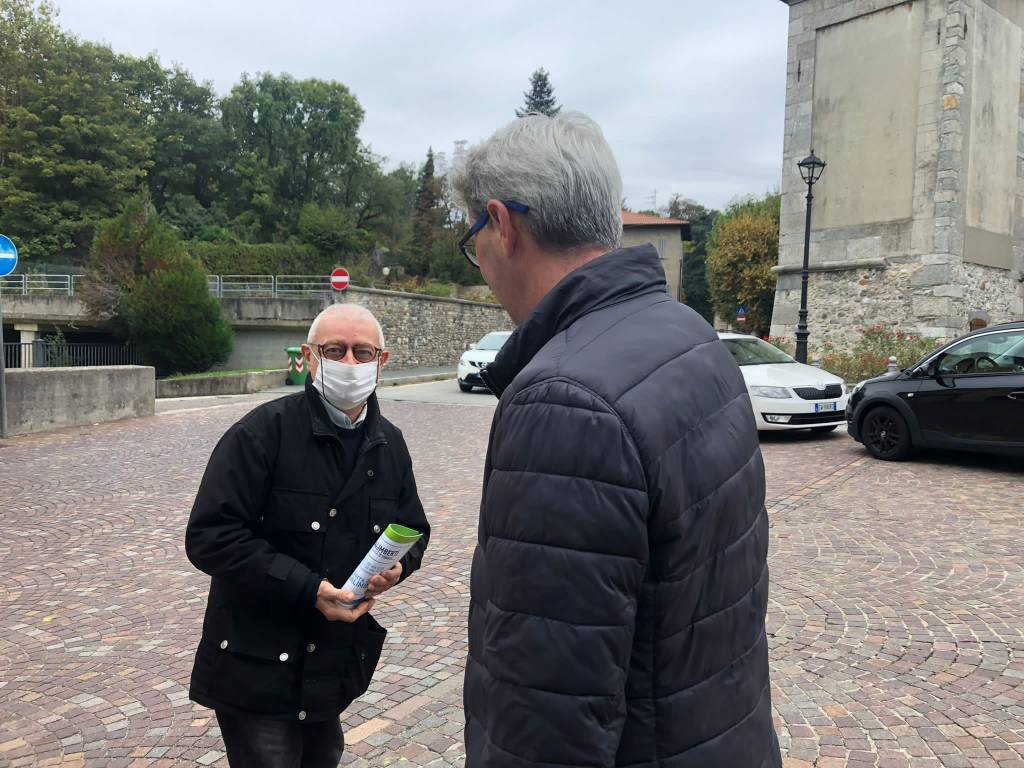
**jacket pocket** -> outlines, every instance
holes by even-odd
[[[282,714],[297,709],[299,683],[297,651],[297,631],[294,627],[256,620],[246,613],[221,608],[215,625],[208,634],[208,646],[214,654],[211,695],[216,700],[243,710],[264,714]]]
[[[356,699],[368,690],[374,673],[379,662],[387,632],[371,615],[367,615],[366,628],[364,632],[360,632],[354,648],[355,658],[347,683],[346,698],[350,700]]]
[[[305,493],[292,489],[275,488],[272,493],[260,519],[262,534],[277,550],[298,560],[311,570],[318,571],[322,559],[328,519],[328,496],[316,493]]]

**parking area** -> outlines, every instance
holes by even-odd
[[[762,441],[768,472],[772,581],[769,622],[776,718],[788,768],[850,766],[1024,768],[1024,550],[1019,533],[1024,502],[1024,476],[1017,460],[930,454],[910,463],[878,463],[841,431],[830,435],[768,435]],[[56,765],[117,766],[226,765],[213,714],[187,700],[188,677],[209,582],[183,556],[183,527],[208,454],[223,431],[261,399],[241,398],[205,407],[169,411],[154,417],[0,441],[0,490],[4,523],[0,530],[0,766]],[[345,714],[348,765],[462,765],[461,691],[469,574],[482,470],[493,397],[458,392],[454,381],[382,389],[383,410],[404,432],[413,455],[420,492],[436,531],[423,570],[383,600],[376,615],[391,632],[372,690]]]

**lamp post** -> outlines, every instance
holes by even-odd
[[[802,270],[801,277],[801,294],[799,314],[799,320],[796,333],[796,360],[801,363],[807,363],[807,341],[809,334],[807,323],[807,301],[809,270],[809,250],[812,204],[813,198],[812,187],[819,179],[826,165],[822,160],[816,157],[812,148],[810,155],[798,162],[800,173],[803,180],[807,185],[805,233]]]

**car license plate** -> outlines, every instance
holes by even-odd
[[[834,401],[830,403],[815,403],[815,413],[826,412],[833,412],[837,410],[837,405]]]

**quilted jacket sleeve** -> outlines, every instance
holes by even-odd
[[[492,444],[492,459],[484,503],[486,527],[481,533],[487,565],[485,620],[472,644],[486,675],[489,765],[613,766],[626,715],[626,686],[638,601],[648,561],[647,520],[649,502],[642,462],[634,443],[613,407],[574,381],[551,380],[530,386],[505,405]]]

